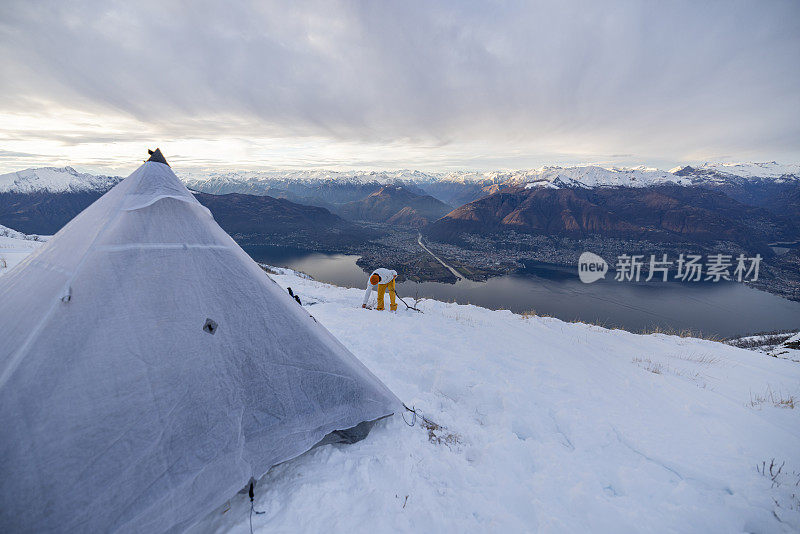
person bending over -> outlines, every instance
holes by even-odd
[[[396,311],[397,307],[395,289],[395,278],[398,276],[396,271],[383,268],[378,268],[372,272],[369,278],[362,305],[362,308],[366,308],[371,292],[377,285],[377,293],[378,301],[377,310],[384,310],[384,295],[388,288],[390,299],[390,311]]]

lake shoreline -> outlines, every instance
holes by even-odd
[[[715,284],[710,282],[693,284],[673,282],[615,282],[612,273],[592,284],[581,284],[573,267],[529,261],[524,270],[479,281],[464,279],[451,283],[424,281],[398,280],[397,289],[399,295],[411,298],[426,298],[463,304],[473,304],[493,310],[506,309],[519,314],[532,313],[551,316],[567,321],[576,321],[639,333],[657,331],[677,334],[691,332],[696,336],[726,338],[779,329],[800,329],[800,304],[740,283]],[[327,253],[282,247],[261,246],[244,248],[257,261],[278,267],[286,267],[305,273],[319,281],[345,287],[363,289],[366,285],[367,272],[357,264],[358,256],[353,254]]]

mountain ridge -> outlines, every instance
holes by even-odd
[[[800,182],[800,164],[767,163],[709,163],[679,166],[666,171],[644,166],[634,167],[606,167],[597,165],[545,166],[536,169],[480,172],[476,171],[426,172],[418,170],[370,171],[283,170],[267,171],[234,171],[185,174],[179,177],[192,189],[213,194],[235,192],[256,194],[271,184],[301,183],[308,184],[332,183],[369,185],[416,184],[423,186],[436,183],[451,184],[476,184],[483,187],[499,184],[574,187],[644,187],[669,183],[685,185],[735,180],[750,181]],[[0,192],[67,191],[98,190],[112,186],[124,178],[76,171],[72,166],[59,167],[34,167],[0,175]]]
[[[299,204],[286,200],[260,195],[247,195],[235,193],[223,195],[215,195],[193,192],[199,202],[210,209],[214,217],[227,232],[238,236],[240,242],[258,243],[267,238],[271,243],[277,239],[317,247],[344,246],[367,239],[372,235],[369,231],[343,219],[324,208]],[[53,235],[73,218],[99,198],[105,191],[79,191],[54,192],[38,191],[27,193],[0,193],[0,224],[27,234]]]
[[[388,222],[405,226],[420,227],[425,226],[429,221],[438,219],[451,211],[452,207],[429,195],[421,195],[414,192],[405,187],[396,185],[386,185],[361,200],[349,202],[339,207],[336,211],[342,216],[351,220],[359,220],[373,222]]]
[[[593,235],[663,241],[685,241],[702,243],[725,239],[739,243],[749,249],[762,251],[768,255],[767,242],[781,236],[795,236],[799,227],[793,222],[782,219],[759,207],[747,206],[720,192],[700,187],[691,188],[672,185],[644,188],[604,189],[511,187],[457,208],[428,227],[425,232],[432,238],[444,242],[459,243],[463,234],[488,235],[497,232],[514,231],[533,234],[572,236],[578,238]]]
[[[0,193],[31,193],[44,191],[51,192],[77,192],[106,191],[121,181],[123,177],[90,174],[80,172],[69,166],[63,167],[49,167],[31,168],[0,175]]]

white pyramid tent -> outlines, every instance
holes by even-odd
[[[274,465],[302,454],[336,430],[360,428],[397,410],[399,402],[391,391],[254,263],[175,176],[159,151],[152,158],[66,225],[50,241],[0,280],[0,532],[177,532],[194,523]]]

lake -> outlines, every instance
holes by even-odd
[[[569,321],[576,320],[638,332],[655,328],[671,331],[691,330],[696,333],[725,337],[779,329],[800,329],[800,302],[793,302],[739,283],[634,283],[613,281],[613,271],[604,279],[591,284],[581,283],[575,270],[533,263],[519,273],[492,278],[485,282],[460,281],[454,284],[434,282],[404,282],[397,285],[397,293],[403,297],[426,297],[443,301],[477,305],[492,309],[508,309],[517,313],[532,311]],[[317,280],[345,287],[365,288],[368,274],[355,264],[359,256],[312,252],[284,247],[264,246],[243,247],[256,261],[305,272]]]

